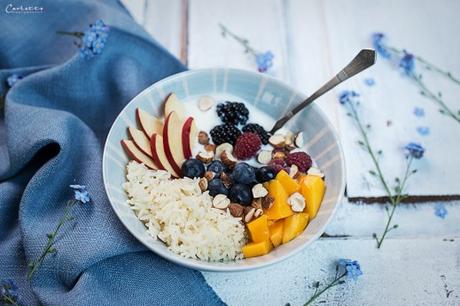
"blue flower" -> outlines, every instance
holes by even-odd
[[[272,52],[270,51],[268,51],[264,53],[259,53],[255,55],[255,58],[257,66],[259,72],[265,72],[270,68],[273,66],[273,60],[274,56]]]
[[[429,134],[430,132],[430,131],[429,127],[424,126],[420,126],[416,128],[416,130],[420,135],[425,136]]]
[[[364,81],[364,82],[367,86],[371,86],[375,85],[375,80],[372,78],[366,78]]]
[[[109,28],[102,20],[97,20],[95,23],[90,25],[89,29],[85,31],[82,40],[82,44],[80,50],[80,57],[87,59],[91,58],[96,55],[101,54],[106,42],[108,36]]]
[[[74,191],[74,196],[75,200],[79,201],[84,204],[90,201],[90,197],[88,192],[86,186],[82,185],[70,185],[69,187],[73,189]]]
[[[347,90],[342,92],[339,94],[339,102],[342,104],[344,104],[348,102],[351,102],[354,97],[359,97],[359,94],[354,91],[351,91]]]
[[[446,208],[445,208],[444,204],[440,203],[439,203],[434,206],[435,211],[435,216],[439,217],[443,219],[445,219],[448,213]]]
[[[415,116],[420,117],[424,117],[425,115],[424,109],[420,107],[416,107],[415,106],[414,111]]]
[[[382,33],[376,33],[372,34],[372,41],[374,49],[378,52],[377,53],[381,55],[382,57],[387,59],[391,58],[391,54],[389,50],[386,47],[384,43],[384,41],[386,38],[386,36]]]
[[[415,62],[413,54],[404,51],[404,56],[400,59],[399,66],[403,71],[406,75],[410,75],[414,72],[415,66]]]
[[[8,85],[10,88],[14,86],[14,84],[18,82],[18,81],[24,77],[20,76],[16,75],[18,74],[13,74],[9,76],[6,81]]]
[[[339,259],[337,265],[345,270],[346,276],[350,279],[355,280],[360,276],[363,274],[360,267],[359,263],[355,260],[345,259]]]
[[[4,302],[5,297],[7,297],[12,300],[16,301],[18,297],[18,288],[14,280],[10,279],[5,279],[0,282],[0,302]]]
[[[425,150],[421,145],[417,143],[411,142],[405,146],[405,150],[406,150],[408,155],[412,156],[414,158],[418,159],[422,158],[425,151]]]

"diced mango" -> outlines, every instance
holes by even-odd
[[[282,242],[283,244],[289,242],[303,232],[303,231],[307,225],[309,220],[309,215],[306,213],[297,213],[289,217],[284,220],[284,225]]]
[[[275,223],[277,221],[273,220],[268,220],[267,223],[269,227]]]
[[[286,171],[282,170],[281,169],[276,176],[276,180],[278,180],[281,184],[288,195],[290,195],[294,193],[295,192],[299,191],[300,187],[300,186],[297,181],[290,177],[288,173]]]
[[[271,180],[268,184],[269,195],[274,198],[274,203],[271,208],[265,211],[265,213],[269,220],[276,220],[284,218],[289,216],[293,214],[291,208],[287,202],[288,195],[284,189],[279,181],[275,179],[276,180]]]
[[[265,240],[267,241],[257,242],[258,243],[253,242],[249,243],[246,245],[242,247],[242,251],[245,258],[254,257],[264,255],[270,252],[273,247],[271,242],[269,241],[271,240]]]
[[[320,207],[325,191],[326,186],[322,178],[318,176],[311,175],[307,175],[301,179],[301,192],[306,202],[306,206],[304,212],[308,213],[311,219],[315,218]]]
[[[247,224],[248,231],[252,242],[260,242],[264,241],[269,240],[269,231],[268,222],[267,224],[268,219],[266,215],[263,215],[258,218],[248,223]]]
[[[270,240],[274,246],[275,247],[279,246],[281,244],[283,236],[283,234],[284,220],[280,220],[273,223],[273,224],[269,226],[270,238]]]

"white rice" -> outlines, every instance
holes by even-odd
[[[122,185],[128,195],[128,202],[138,217],[146,226],[148,231],[153,238],[158,238],[165,243],[170,250],[182,256],[208,261],[222,261],[233,260],[242,258],[241,248],[247,240],[244,225],[227,211],[212,208],[212,198],[207,191],[202,193],[198,185],[198,179],[191,179],[187,178],[171,180],[168,171],[161,171],[149,170],[145,166],[134,161],[130,161],[127,166],[127,182]]]

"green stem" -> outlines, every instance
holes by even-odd
[[[84,33],[82,32],[76,32],[60,31],[56,31],[57,34],[64,35],[74,36],[80,38],[84,36]]]
[[[334,279],[331,283],[321,290],[312,295],[308,301],[304,304],[304,306],[308,306],[309,305],[320,296],[329,289],[339,284],[339,282],[342,278],[346,276],[346,272],[339,277],[334,278]]]
[[[69,220],[69,215],[71,208],[79,201],[75,200],[68,201],[63,215],[60,219],[56,227],[52,233],[48,237],[48,241],[44,248],[42,253],[38,259],[32,263],[30,267],[28,272],[27,277],[30,280],[36,271],[41,265],[47,255],[54,252],[52,248],[54,244],[58,233],[61,228],[65,223],[65,222]]]
[[[8,295],[4,295],[3,294],[2,299],[11,305],[18,306],[18,303],[13,299],[9,296]]]
[[[228,35],[230,36],[237,41],[242,45],[243,45],[246,51],[251,53],[251,54],[255,55],[258,53],[249,45],[249,41],[248,40],[241,37],[232,32],[226,27],[222,24],[219,23],[219,25],[223,33]]]

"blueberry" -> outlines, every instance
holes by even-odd
[[[263,167],[257,169],[256,172],[256,177],[258,182],[261,183],[269,181],[275,178],[276,175],[274,169],[271,167],[267,166],[263,166]]]
[[[208,189],[209,193],[211,196],[215,196],[219,194],[223,194],[228,195],[228,190],[220,179],[212,179],[208,184]]]
[[[214,172],[216,175],[216,177],[220,177],[221,173],[226,170],[226,166],[220,161],[218,160],[214,160],[216,161],[213,161],[208,165],[207,170],[210,171]]]
[[[243,184],[234,184],[231,188],[229,192],[229,199],[233,202],[239,203],[246,206],[250,205],[252,203],[253,197],[251,188],[247,185]]]
[[[234,168],[231,176],[233,181],[237,183],[246,184],[250,184],[254,182],[255,180],[255,171],[253,167],[252,167],[248,164],[244,162],[242,162],[237,164]]]
[[[205,169],[204,165],[201,161],[192,158],[185,161],[182,166],[181,171],[183,176],[186,177],[193,178],[197,177],[201,177],[205,174]]]

